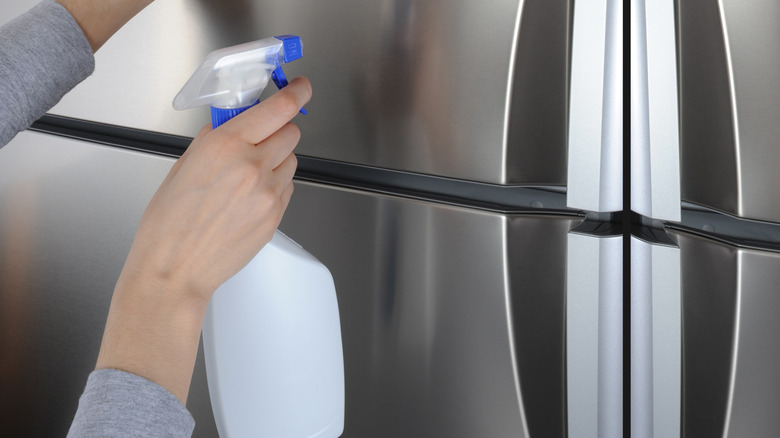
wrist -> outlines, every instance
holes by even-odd
[[[196,266],[199,259],[191,260],[181,255],[190,251],[182,245],[161,240],[155,236],[139,236],[143,233],[140,226],[115,288],[115,293],[123,293],[132,291],[133,294],[150,295],[144,298],[155,300],[162,300],[173,303],[199,305],[206,306],[219,284],[211,284],[209,275],[203,275],[206,266]]]
[[[123,271],[114,291],[97,362],[96,369],[119,369],[145,378],[161,386],[176,396],[182,403],[186,401],[197,352],[201,329],[208,303],[199,294],[183,293],[173,285]]]
[[[183,280],[149,272],[134,272],[128,273],[123,270],[115,286],[114,295],[135,306],[156,307],[161,311],[170,312],[170,317],[179,316],[183,314],[197,314],[204,313],[213,292],[208,293],[209,289],[195,286]]]

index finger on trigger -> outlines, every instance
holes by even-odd
[[[225,129],[236,135],[242,140],[251,144],[258,144],[288,123],[310,99],[312,91],[310,81],[303,77],[297,77],[291,81],[289,85],[277,92],[272,96],[240,114],[223,125]]]

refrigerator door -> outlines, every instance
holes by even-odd
[[[677,64],[675,30],[675,6],[673,0],[631,0],[631,210],[644,216],[661,220],[681,221],[680,178]]]
[[[569,112],[567,180],[567,205],[572,208],[603,212],[622,211],[623,164],[622,128],[623,124],[623,17],[621,0],[588,0],[576,2],[574,10],[571,64],[571,92]]]
[[[623,436],[623,352],[623,325],[622,236],[599,237],[572,232],[567,236],[566,297],[566,337],[568,438],[615,438]]]
[[[334,277],[339,297],[347,379],[347,415],[344,437],[548,437],[566,437],[565,350],[565,288],[567,232],[580,218],[552,216],[508,216],[312,184],[300,184],[281,228],[329,267]]]
[[[715,2],[677,1],[678,49],[680,78],[682,199],[742,217],[780,223],[780,199],[771,188],[780,186],[780,174],[776,171],[780,160],[780,123],[780,78],[776,73],[780,68],[780,34],[776,23],[780,14],[780,2],[723,0]]]
[[[281,229],[326,264],[334,276],[340,307],[346,371],[346,437],[520,437],[566,437],[565,299],[567,232],[582,219],[576,216],[509,215],[299,181]],[[111,295],[142,211],[173,163],[172,159],[27,131],[0,150],[0,364],[0,422],[11,435],[65,436],[87,376],[94,367]],[[201,355],[198,360],[187,407],[196,419],[195,437],[216,436]]]
[[[683,325],[682,361],[683,365],[682,432],[684,437],[703,436],[740,437],[747,436],[775,436],[780,430],[780,417],[776,414],[780,401],[780,344],[776,341],[780,335],[780,321],[777,317],[780,300],[777,290],[780,279],[780,252],[741,248],[705,237],[675,230],[672,234],[680,246]]]
[[[682,326],[680,249],[668,244],[661,244],[631,236],[631,308],[630,312],[631,328],[631,354],[630,358],[631,380],[631,424],[632,436],[636,438],[671,438],[680,436],[681,408]]]
[[[505,0],[483,3],[466,0],[363,1],[357,0],[252,0],[212,1],[168,0],[153,3],[116,34],[96,55],[96,73],[64,98],[52,114],[151,131],[193,137],[209,118],[207,108],[174,112],[170,102],[209,51],[279,34],[297,34],[303,38],[304,57],[284,67],[288,77],[306,75],[314,84],[314,99],[306,106],[310,116],[295,119],[305,134],[297,153],[307,156],[497,184],[565,185],[569,55],[572,0]],[[4,2],[0,7],[0,22],[7,20],[19,9]],[[31,6],[39,0],[24,0]]]

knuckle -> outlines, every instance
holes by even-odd
[[[290,162],[290,164],[293,169],[297,169],[298,161],[297,157],[295,154],[291,154],[288,159]]]
[[[277,209],[279,202],[279,197],[275,190],[270,189],[266,190],[262,190],[259,194],[259,200],[257,204],[262,210],[267,211],[273,211]]]
[[[296,136],[294,137],[299,137],[301,136],[301,132],[300,128],[296,124],[292,122],[288,122],[285,126],[285,127],[289,132],[290,134]]]
[[[292,197],[295,190],[294,182],[293,184],[292,180],[289,184],[282,189],[281,198],[282,206],[284,210],[286,207],[289,203]]]
[[[239,137],[233,125],[229,126],[223,125],[225,128],[209,132],[208,142],[210,147],[220,152],[226,149],[231,149],[237,147],[240,142]]]
[[[254,190],[259,181],[260,171],[258,164],[253,162],[250,160],[244,160],[238,169],[236,170],[239,181],[239,186],[247,190]]]
[[[300,141],[302,135],[300,129],[297,125],[292,123],[288,123],[287,128],[291,137],[293,142],[296,144]]]

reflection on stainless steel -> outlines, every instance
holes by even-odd
[[[346,364],[347,415],[345,437],[472,437],[565,436],[564,302],[566,234],[575,218],[510,216],[300,182],[281,228],[324,262],[333,273],[339,295]],[[169,159],[35,133],[25,132],[0,151],[0,347],[0,422],[11,435],[63,436],[71,420],[85,379],[94,365],[111,294],[142,211],[173,162]],[[195,436],[216,436],[201,357],[198,361],[187,406],[197,421]]]
[[[675,4],[671,1],[666,2],[633,0],[631,7],[631,141],[631,210],[647,217],[680,222],[679,106]]]
[[[682,327],[680,259],[680,249],[667,242],[660,244],[632,236],[631,241],[631,414],[631,429],[637,431],[632,435],[638,438],[679,436],[681,423]],[[653,235],[649,232],[644,238]]]
[[[567,437],[565,338],[566,264],[567,234],[574,224],[571,219],[540,217],[516,217],[509,220],[507,244],[510,281],[510,299],[513,329],[513,334],[520,386],[529,437]]]
[[[780,28],[776,25],[780,14],[780,3],[736,0],[725,0],[717,2],[677,1],[681,88],[681,139],[682,199],[748,218],[780,222],[780,201],[772,187],[780,187],[780,174],[776,171],[780,158],[780,123],[780,79],[776,73],[780,68]]]
[[[568,55],[571,0],[505,0],[483,3],[466,0],[384,0],[380,1],[332,0],[323,3],[300,0],[169,0],[153,3],[117,34],[98,52],[96,73],[66,96],[51,113],[105,123],[193,137],[209,118],[204,108],[177,113],[170,108],[173,97],[209,50],[279,34],[300,34],[305,47],[305,57],[285,67],[289,76],[303,74],[311,78],[316,93],[308,108],[310,116],[295,119],[305,134],[298,152],[309,156],[499,184],[565,185],[568,84]]]
[[[776,315],[780,304],[777,287],[780,282],[780,254],[775,252],[741,249],[680,232],[674,232],[680,245],[682,258],[683,316],[683,436],[715,436],[732,437],[755,436],[775,436],[780,428],[780,419],[777,415],[777,407],[780,403],[780,373],[780,347],[776,340],[780,334],[780,323]]]
[[[509,113],[507,153],[507,183],[566,184],[566,151],[568,116],[568,77],[570,50],[572,2],[562,1],[526,1],[523,5],[514,63],[514,72]],[[540,56],[541,50],[551,56]],[[547,49],[540,48],[540,44],[547,44]]]
[[[684,437],[707,436],[724,436],[728,405],[735,323],[737,274],[736,259],[736,249],[684,234],[676,234],[681,251],[681,270],[683,313],[683,381],[682,431]]]
[[[622,0],[596,0],[588,2],[577,2],[574,11],[571,57],[571,90],[568,131],[567,202],[568,207],[603,212],[622,210],[623,172],[622,168],[623,144],[623,116],[622,112],[623,80],[622,42],[623,38],[622,11]]]
[[[738,287],[739,312],[737,317],[738,331],[736,366],[734,377],[728,433],[728,437],[757,436],[774,435],[780,433],[780,418],[777,414],[777,409],[780,404],[780,345],[777,340],[780,335],[780,320],[777,316],[777,311],[780,307],[780,296],[777,292],[780,284],[780,254],[754,251],[740,251],[738,260],[740,271]]]
[[[0,353],[0,422],[4,434],[10,436],[65,436],[75,411],[88,374],[94,368],[112,292],[143,211],[174,160],[39,134],[24,132],[0,151]],[[196,436],[217,436],[205,390],[206,385],[202,358],[196,370],[188,408],[198,420]]]
[[[670,246],[652,245],[652,338],[653,350],[652,365],[653,379],[652,383],[653,403],[653,436],[674,437],[679,435],[681,429],[682,357],[682,310],[680,261],[681,257],[679,248]]]
[[[623,350],[623,325],[622,236],[618,235],[600,237],[578,234],[576,230],[568,235],[568,246],[566,274],[566,380],[568,423],[568,436],[572,438],[592,437],[615,438],[623,436]]]
[[[344,437],[430,437],[434,436],[469,437],[565,436],[563,308],[566,237],[572,218],[507,217],[462,209],[299,183],[282,228],[329,267],[335,278],[341,311],[347,379],[347,417]],[[504,240],[511,245],[507,257]]]

